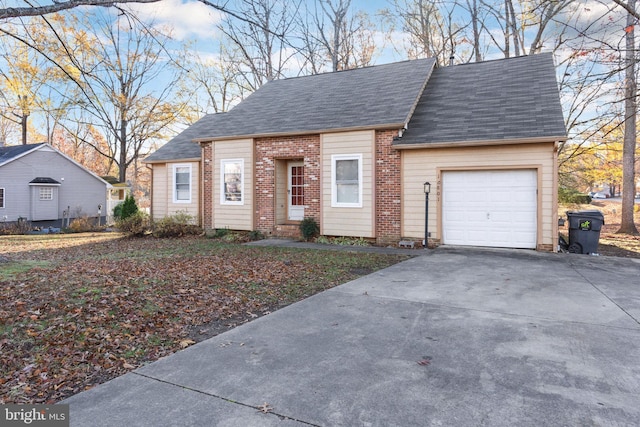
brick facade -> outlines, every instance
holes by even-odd
[[[304,195],[305,217],[313,217],[320,224],[320,196],[321,192],[320,171],[320,135],[305,135],[303,136],[279,137],[259,138],[255,140],[255,181],[256,185],[255,192],[256,196],[255,217],[256,229],[266,233],[272,233],[276,225],[277,210],[276,201],[276,174],[278,163],[284,168],[287,160],[300,160],[304,162],[304,180],[305,190]],[[277,189],[286,192],[287,188]]]
[[[201,167],[202,191],[201,201],[203,205],[201,208],[202,225],[205,230],[213,228],[213,150],[213,146],[211,142],[201,143],[201,145],[203,162]]]
[[[377,245],[397,244],[400,239],[401,229],[401,175],[400,171],[401,161],[400,152],[392,147],[393,138],[397,135],[397,130],[389,130],[387,131],[376,131],[375,138],[376,153],[375,158],[375,196],[376,204],[375,208]]]
[[[320,135],[297,136],[258,138],[254,140],[255,158],[254,170],[255,194],[254,218],[255,229],[269,235],[278,233],[278,211],[276,190],[286,192],[288,188],[278,188],[276,181],[278,173],[286,173],[286,165],[288,161],[304,161],[305,209],[305,217],[311,217],[321,223],[321,170]],[[375,136],[375,212],[376,242],[382,245],[395,244],[400,240],[401,222],[401,198],[400,153],[392,147],[393,138],[397,135],[397,131],[376,131]],[[213,222],[213,150],[212,143],[202,143],[203,162],[202,171],[203,187],[202,208],[203,224],[206,229],[211,229]]]

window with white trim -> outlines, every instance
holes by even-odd
[[[53,188],[51,187],[40,187],[39,190],[39,200],[42,201],[49,201],[53,200]]]
[[[332,155],[332,207],[362,207],[362,154],[352,154],[350,155]]]
[[[233,204],[240,205],[244,204],[244,159],[225,159],[221,161],[221,204]]]
[[[0,188],[0,208],[5,208],[5,190],[4,188]]]
[[[173,166],[173,203],[191,203],[191,179],[192,169],[190,164],[177,164]]]

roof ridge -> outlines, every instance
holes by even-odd
[[[503,61],[514,61],[534,58],[538,58],[549,55],[553,55],[553,52],[543,52],[531,54],[521,55],[513,57],[504,57],[485,60],[478,62],[468,62],[456,64],[452,66],[438,66],[437,69],[446,69],[459,67],[472,66],[479,66],[479,65],[495,63]]]
[[[262,87],[270,83],[273,83],[289,81],[300,79],[317,77],[328,76],[333,76],[351,72],[358,72],[390,66],[397,66],[401,64],[406,64],[411,62],[426,61],[431,61],[435,58],[429,57],[427,58],[418,58],[380,64],[375,64],[362,67],[333,71],[322,72],[314,74],[302,75],[270,80],[261,86]]]

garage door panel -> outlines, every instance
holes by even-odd
[[[537,175],[535,170],[502,170],[498,171],[455,171],[443,173],[443,243],[461,245],[528,248],[535,248],[537,236]]]

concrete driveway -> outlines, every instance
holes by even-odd
[[[256,320],[68,399],[72,426],[124,425],[137,426],[481,426],[640,426],[640,264],[637,260],[525,251],[440,248],[421,256],[330,290]]]

